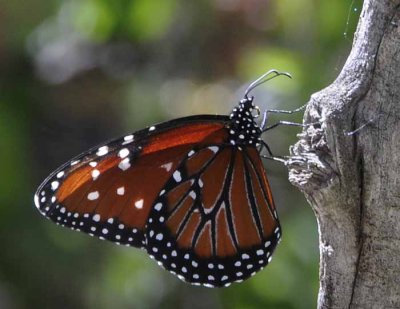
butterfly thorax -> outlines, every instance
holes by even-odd
[[[238,106],[233,109],[230,115],[231,121],[229,125],[230,139],[230,143],[233,145],[254,145],[258,146],[260,143],[261,130],[255,121],[255,117],[252,113],[255,108],[256,108],[253,102],[253,98],[245,98],[240,101]]]

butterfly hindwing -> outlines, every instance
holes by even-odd
[[[235,281],[242,281],[267,265],[271,255],[280,237],[279,223],[273,213],[273,201],[268,198],[269,187],[264,174],[261,174],[251,154],[253,150],[238,150],[230,145],[208,145],[207,147],[192,149],[168,181],[155,202],[150,214],[146,234],[148,252],[164,267],[183,280],[196,284],[208,286],[226,286]]]

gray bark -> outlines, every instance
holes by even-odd
[[[326,88],[312,95],[303,118],[305,123],[320,123],[308,127],[300,134],[298,142],[291,148],[292,156],[288,163],[290,181],[302,190],[313,209],[318,220],[320,253],[320,287],[317,308],[400,308],[400,80],[400,0],[365,0],[351,52],[341,72],[335,81]],[[350,136],[345,134],[367,123],[365,127]]]

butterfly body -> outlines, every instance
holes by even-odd
[[[211,287],[227,286],[234,282],[240,282],[253,275],[268,264],[281,235],[281,231],[270,189],[259,153],[262,131],[255,121],[253,98],[245,97],[229,116],[200,115],[182,118],[159,124],[93,148],[68,162],[51,174],[38,189],[35,195],[35,204],[42,214],[58,224],[124,245],[142,248],[163,267],[183,280],[193,284]]]

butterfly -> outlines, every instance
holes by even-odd
[[[240,282],[252,276],[267,265],[281,237],[281,229],[272,194],[262,162],[260,152],[266,145],[260,137],[265,129],[266,118],[259,126],[255,120],[261,113],[248,94],[253,88],[274,77],[289,74],[271,70],[247,87],[244,97],[229,115],[198,115],[181,118],[158,124],[92,148],[69,161],[50,174],[39,187],[34,197],[35,204],[40,213],[59,225],[119,244],[144,249],[159,265],[186,282],[207,287],[219,287],[228,286],[233,282]]]

